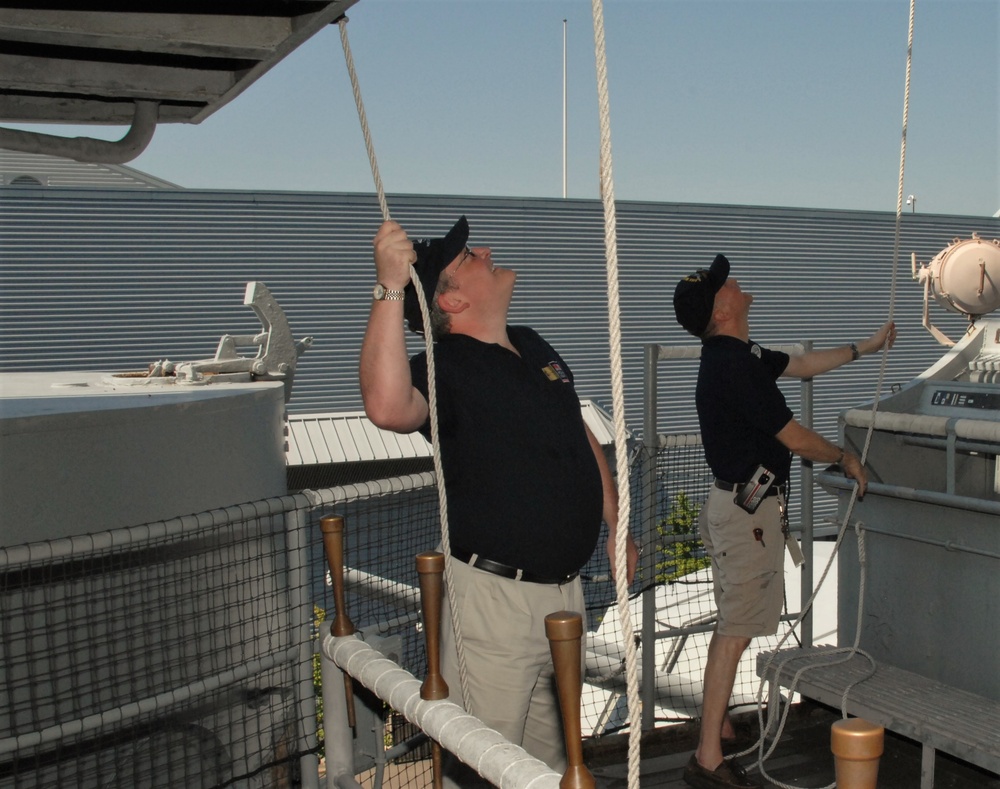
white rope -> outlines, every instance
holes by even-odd
[[[428,400],[433,460],[438,495],[441,530],[441,542],[445,559],[444,575],[453,629],[455,634],[461,690],[465,709],[471,714],[476,714],[472,708],[461,627],[461,619],[456,602],[452,577],[452,562],[448,521],[447,498],[439,443],[435,357],[429,310],[415,267],[410,265],[410,274],[423,319],[428,381]],[[373,178],[384,222],[391,219],[379,171],[356,72],[347,34],[347,17],[343,15],[338,22],[343,50],[372,171]]]
[[[379,172],[373,143],[364,107],[358,79],[347,35],[347,16],[342,16],[338,21],[339,30],[346,63],[352,86],[353,93],[361,126],[366,149],[368,156],[379,203],[384,221],[389,221],[390,216],[382,182]]]
[[[624,397],[621,352],[621,327],[619,298],[616,223],[610,130],[610,117],[602,0],[592,0],[601,137],[600,154],[600,188],[604,207],[611,365],[617,480],[619,488],[619,510],[615,546],[616,587],[618,610],[625,647],[626,663],[627,698],[629,715],[628,786],[632,789],[639,787],[641,723],[641,706],[639,701],[635,643],[628,597],[627,546],[630,518],[630,478],[628,464],[627,439],[624,416]]]
[[[771,755],[779,743],[791,708],[790,704],[784,706],[771,746],[764,752],[765,733],[773,727],[775,710],[769,707],[766,724],[763,717],[763,690],[769,670],[781,647],[789,638],[815,600],[832,566],[833,559],[837,554],[846,529],[842,525],[829,559],[814,592],[804,606],[799,616],[773,650],[764,667],[757,693],[757,706],[760,735],[757,742],[749,748],[734,755],[741,756],[758,750],[757,765],[762,777],[783,789],[798,789],[775,779],[766,772],[763,764]],[[866,560],[863,533],[859,524],[856,528],[858,532],[859,550],[859,560],[861,572],[857,620],[859,624],[856,630],[853,647],[832,648],[820,652],[795,673],[788,686],[790,700],[801,677],[807,670],[836,665],[848,661],[857,653],[869,660],[871,671],[846,687],[842,697],[842,717],[847,718],[846,707],[848,692],[858,683],[873,676],[876,670],[875,660],[867,653],[859,648],[860,634],[860,624],[863,619],[863,607],[866,583]],[[802,657],[793,655],[781,661],[775,670],[774,684],[780,687],[779,678],[790,661]],[[842,658],[831,660],[825,658],[843,654]],[[822,788],[834,789],[835,783]]]
[[[769,709],[767,728],[763,723],[762,702],[763,689],[769,669],[781,646],[789,637],[810,609],[824,582],[846,531],[857,499],[858,487],[855,483],[830,559],[813,593],[795,621],[772,653],[761,675],[757,696],[760,737],[755,745],[737,755],[743,755],[758,749],[757,765],[762,777],[783,789],[797,789],[772,778],[765,770],[764,763],[778,745],[791,704],[785,706],[773,743],[765,754],[763,745],[766,732],[774,719],[774,711]],[[862,523],[855,526],[857,533],[860,571],[858,607],[856,629],[853,645],[848,648],[831,649],[820,654],[815,662],[810,662],[797,671],[789,686],[789,700],[794,693],[798,680],[807,670],[847,662],[857,653],[868,659],[871,665],[870,672],[845,687],[841,702],[842,718],[847,719],[847,702],[850,691],[858,684],[874,675],[878,666],[871,656],[859,647],[863,617],[863,607],[866,585],[866,551]],[[892,321],[897,293],[897,271],[900,242],[905,170],[906,138],[907,134],[915,8],[915,0],[910,0],[902,130],[891,275],[888,321]],[[882,349],[879,372],[872,407],[872,418],[868,427],[861,456],[861,465],[865,464],[873,435],[879,404],[883,390],[889,349],[887,341]],[[786,663],[787,659],[776,668],[775,685]],[[843,658],[831,661],[823,661],[824,657],[843,653]],[[822,789],[834,789],[836,784],[832,783]]]

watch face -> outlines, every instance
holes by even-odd
[[[383,300],[385,296],[386,289],[381,283],[377,283],[373,289],[373,298],[376,300]]]

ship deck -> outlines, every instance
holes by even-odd
[[[778,746],[764,765],[769,777],[788,785],[798,787],[827,787],[835,781],[835,769],[830,747],[830,726],[841,717],[838,711],[806,699],[793,707]],[[688,786],[683,780],[684,767],[696,745],[698,727],[694,723],[656,729],[643,737],[640,748],[641,759],[640,784],[643,789],[682,789]],[[628,785],[628,734],[616,734],[585,742],[585,760],[600,789],[625,789]],[[885,750],[880,762],[878,789],[912,789],[920,785],[921,744],[886,731]],[[939,753],[936,762],[935,789],[1000,789],[1000,776]],[[735,717],[740,740],[748,747],[756,741],[757,729],[756,710]],[[741,763],[749,768],[756,758],[755,753],[741,758]],[[751,776],[759,777],[755,769],[750,769]],[[764,782],[769,788],[775,784]]]

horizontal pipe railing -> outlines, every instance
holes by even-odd
[[[89,534],[13,546],[0,546],[0,570],[36,563],[42,564],[108,550],[120,550],[129,546],[179,536],[185,533],[266,517],[281,515],[297,510],[309,510],[317,507],[365,500],[371,498],[426,488],[434,485],[434,474],[426,472],[396,478],[316,490],[307,490],[293,495],[271,498],[156,522]]]
[[[1000,444],[956,440],[953,447],[959,451],[989,455],[1000,455]],[[899,440],[906,445],[948,450],[950,444],[949,440],[944,438],[926,438],[909,435],[900,435]]]
[[[875,429],[892,432],[945,436],[952,434],[960,438],[989,442],[1000,442],[1000,422],[989,422],[979,419],[961,418],[931,415],[882,411],[874,413],[870,410],[852,409],[843,414],[844,422],[849,426],[866,429],[873,425]]]
[[[875,495],[969,511],[994,515],[1000,515],[1000,501],[996,501],[921,489],[917,489],[869,481],[866,491],[866,496]],[[824,473],[819,473],[816,480],[823,486],[851,492],[855,484],[853,480],[839,475]]]
[[[951,540],[938,540],[917,535],[880,529],[859,521],[856,525],[863,531],[920,543],[943,549],[952,552],[965,553],[992,559],[1000,559],[1000,553],[981,549],[970,546]]]
[[[557,789],[561,779],[560,775],[453,702],[446,700],[424,700],[420,698],[420,681],[380,653],[352,636],[338,637],[328,635],[323,639],[322,648],[324,655],[438,743],[498,788],[517,787],[521,789]]]
[[[75,559],[91,554],[112,550],[119,551],[158,540],[172,538],[212,527],[226,526],[250,520],[281,515],[310,506],[309,500],[301,495],[267,499],[180,517],[173,519],[95,533],[0,548],[0,571],[30,564],[44,564],[65,559]]]

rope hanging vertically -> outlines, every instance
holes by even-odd
[[[452,579],[452,561],[450,547],[447,500],[439,443],[436,380],[433,335],[428,329],[424,334],[428,380],[428,401],[430,421],[433,464],[438,495],[442,551],[445,557],[445,582],[456,643],[462,697],[465,709],[471,714],[475,714],[471,705],[460,620]],[[341,42],[349,75],[379,203],[384,221],[390,221],[390,215],[378,166],[347,34],[348,17],[344,16],[338,20]],[[415,287],[424,327],[430,327],[431,323],[423,287]],[[419,278],[415,269],[411,264],[410,275],[413,282],[418,284]]]
[[[378,200],[384,221],[390,221],[390,215],[378,166],[371,134],[364,107],[354,62],[349,43],[347,31],[348,17],[342,16],[338,21],[340,37],[360,123]]]
[[[628,595],[627,546],[630,518],[630,492],[627,438],[624,415],[624,397],[621,352],[621,325],[618,271],[616,220],[610,130],[610,115],[602,0],[592,0],[601,142],[600,147],[600,186],[605,218],[605,246],[607,262],[608,310],[613,414],[617,481],[619,488],[619,511],[614,553],[615,557],[617,602],[626,658],[627,699],[629,716],[628,783],[630,789],[639,787],[640,758],[641,712],[638,690],[636,651]]]
[[[764,753],[764,735],[773,723],[774,711],[769,709],[767,725],[763,720],[762,707],[763,688],[770,666],[779,650],[811,607],[828,574],[850,522],[857,499],[858,487],[855,483],[830,557],[815,589],[797,618],[775,648],[763,671],[757,696],[759,721],[761,734],[757,744],[742,753],[758,750],[758,766],[761,776],[782,789],[796,788],[776,780],[765,772],[764,763],[778,745],[791,705],[785,705],[771,747]],[[858,523],[855,528],[857,532],[860,573],[858,610],[854,641],[851,647],[832,648],[821,653],[818,660],[808,663],[797,671],[788,687],[789,698],[793,695],[800,677],[808,670],[847,662],[859,653],[870,662],[870,672],[845,687],[841,700],[842,718],[847,719],[847,699],[852,688],[874,675],[878,666],[872,656],[860,648],[860,641],[866,584],[867,563],[863,524]],[[908,37],[898,182],[892,258],[888,320],[893,321],[897,290],[897,273],[901,232],[908,119],[915,10],[915,0],[910,0],[909,8]],[[860,462],[864,465],[870,446],[876,422],[875,418],[882,395],[888,359],[888,343],[882,349],[879,372],[872,404],[872,418],[867,429]],[[776,678],[781,674],[787,659],[776,668]],[[822,789],[834,789],[837,783],[832,783]],[[837,655],[843,656],[832,660],[823,659]]]

